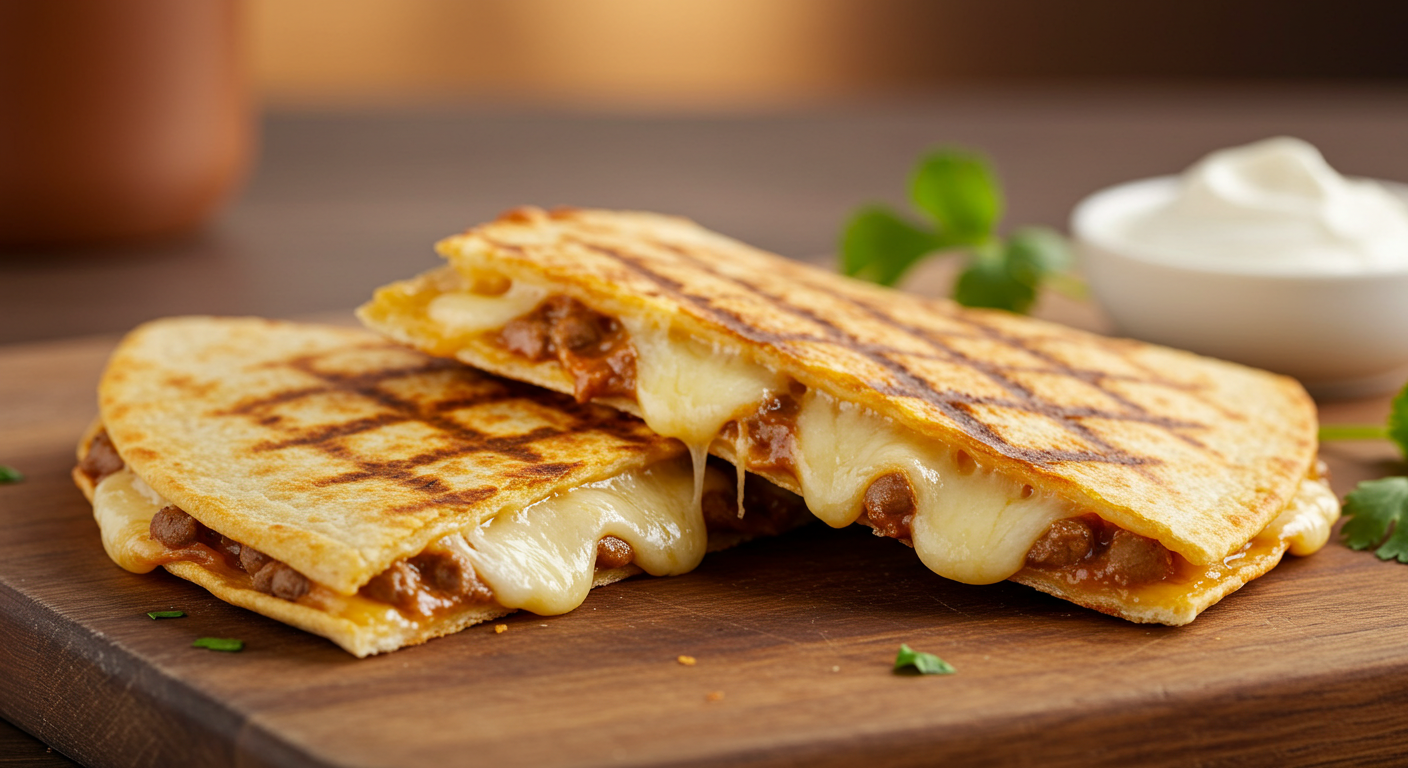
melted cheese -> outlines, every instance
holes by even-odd
[[[496,295],[479,294],[467,291],[457,291],[440,294],[431,300],[426,310],[430,319],[453,334],[469,334],[499,329],[510,321],[531,312],[548,294],[545,289],[515,280],[504,292]]]
[[[912,524],[913,544],[922,561],[938,574],[963,582],[979,584],[1004,580],[1021,569],[1027,552],[1054,520],[1076,514],[1060,501],[1037,493],[1023,497],[1021,486],[981,468],[969,474],[960,472],[948,448],[921,443],[884,418],[810,390],[804,397],[796,426],[799,479],[804,500],[814,514],[835,528],[854,523],[862,512],[864,494],[876,477],[896,471],[905,473],[915,491],[918,507]],[[690,446],[698,462],[725,423],[752,411],[774,393],[787,391],[787,380],[733,352],[711,349],[690,340],[675,339],[658,327],[625,321],[637,351],[637,399],[646,423],[658,433],[680,439]]]
[[[661,462],[648,468],[570,490],[514,513],[504,513],[475,528],[445,537],[431,545],[468,556],[480,578],[491,587],[498,604],[546,615],[569,612],[583,601],[594,583],[597,542],[607,534],[629,542],[635,553],[634,564],[653,576],[685,573],[698,565],[707,549],[707,533],[699,505],[692,503],[692,472],[683,459]],[[97,485],[93,504],[106,552],[121,568],[142,574],[174,559],[171,551],[149,537],[150,519],[167,503],[126,466]],[[316,585],[313,594],[300,602],[355,621],[386,623],[394,608],[355,595],[343,597]],[[721,488],[727,485],[721,474],[710,471],[704,482]]]
[[[942,576],[967,583],[986,584],[1010,578],[1024,567],[1026,554],[1055,520],[1082,514],[1062,499],[1034,490],[966,459],[961,466],[954,451],[944,446],[921,441],[885,417],[809,389],[796,422],[798,484],[811,512],[834,528],[852,524],[862,515],[865,492],[878,476],[902,471],[915,491],[916,511],[911,523],[912,544],[925,565]],[[625,320],[638,354],[637,399],[646,422],[654,431],[687,442],[698,461],[726,422],[752,410],[774,393],[787,390],[785,379],[733,352],[711,349],[687,339],[675,339],[661,327]],[[1286,539],[1293,554],[1310,554],[1324,545],[1340,507],[1324,483],[1305,481],[1292,505],[1262,534]]]
[[[152,540],[148,533],[152,517],[167,503],[129,469],[125,468],[104,478],[95,488],[93,501],[94,515],[98,523],[104,548],[111,559],[123,569],[136,573],[148,573],[163,562],[164,546]]]
[[[1270,524],[1262,535],[1271,533],[1288,543],[1288,550],[1292,555],[1303,556],[1315,553],[1327,543],[1333,526],[1341,515],[1341,506],[1337,497],[1324,481],[1307,479],[1301,483],[1295,496],[1285,511]]]
[[[735,351],[710,347],[689,339],[675,339],[662,327],[646,323],[624,321],[637,354],[636,373],[638,401],[644,421],[657,433],[679,439],[687,445],[693,458],[695,475],[694,500],[697,507],[702,496],[704,467],[709,447],[725,424],[756,409],[759,403],[774,393],[787,391],[787,378],[754,364]],[[744,468],[740,466],[737,488],[741,516]]]
[[[894,472],[904,473],[915,492],[916,509],[911,524],[913,548],[928,568],[945,577],[974,585],[1004,581],[1022,568],[1028,551],[1054,521],[1074,514],[1068,505],[1045,494],[1027,493],[1007,479],[975,465],[961,468],[953,453],[943,446],[919,444],[886,418],[812,391],[804,397],[797,423],[799,480],[807,503],[816,515],[833,527],[849,526],[862,514],[864,494],[875,478]]]
[[[707,535],[699,506],[691,502],[692,475],[688,463],[672,461],[574,489],[567,493],[537,503],[515,513],[502,514],[465,533],[479,577],[491,587],[499,604],[544,615],[566,613],[580,604],[592,586],[597,542],[607,534],[630,543],[635,555],[634,564],[653,576],[685,573],[698,565],[706,551]]]

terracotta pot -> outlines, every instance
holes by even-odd
[[[0,246],[76,244],[154,238],[188,232],[210,217],[243,177],[250,157],[253,130],[241,40],[241,0],[0,0]]]

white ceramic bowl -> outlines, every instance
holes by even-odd
[[[1131,182],[1102,190],[1086,198],[1073,210],[1071,227],[1083,271],[1096,299],[1124,335],[1295,376],[1319,397],[1354,397],[1395,390],[1408,378],[1408,270],[1356,275],[1312,275],[1243,274],[1155,262],[1130,253],[1107,235],[1109,223],[1172,199],[1179,179],[1170,176]],[[1385,183],[1392,191],[1408,199],[1408,186]]]

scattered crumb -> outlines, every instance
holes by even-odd
[[[687,666],[694,666],[697,662],[694,656],[681,655],[676,658],[679,664]]]
[[[835,673],[840,672],[840,668],[841,669],[839,665],[835,666],[831,666],[831,672]]]
[[[509,627],[505,624],[500,623],[494,625],[494,633],[499,634],[504,633]]]
[[[716,702],[724,699],[724,693],[721,691],[714,691],[707,694],[706,693],[705,700],[709,702]]]

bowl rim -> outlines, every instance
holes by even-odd
[[[1222,269],[1179,263],[1156,258],[1146,257],[1094,234],[1095,227],[1092,223],[1102,206],[1125,195],[1146,190],[1155,190],[1151,194],[1172,194],[1181,181],[1182,175],[1169,174],[1126,181],[1099,189],[1081,198],[1071,210],[1068,226],[1073,240],[1078,244],[1088,244],[1100,248],[1105,254],[1123,261],[1185,273],[1244,279],[1256,279],[1280,282],[1347,282],[1382,279],[1388,277],[1408,277],[1408,262],[1395,268],[1343,273],[1312,273],[1293,271]],[[1376,182],[1408,203],[1408,183],[1390,180],[1356,176],[1345,176],[1348,180]],[[1084,268],[1088,260],[1082,252],[1080,259]]]

